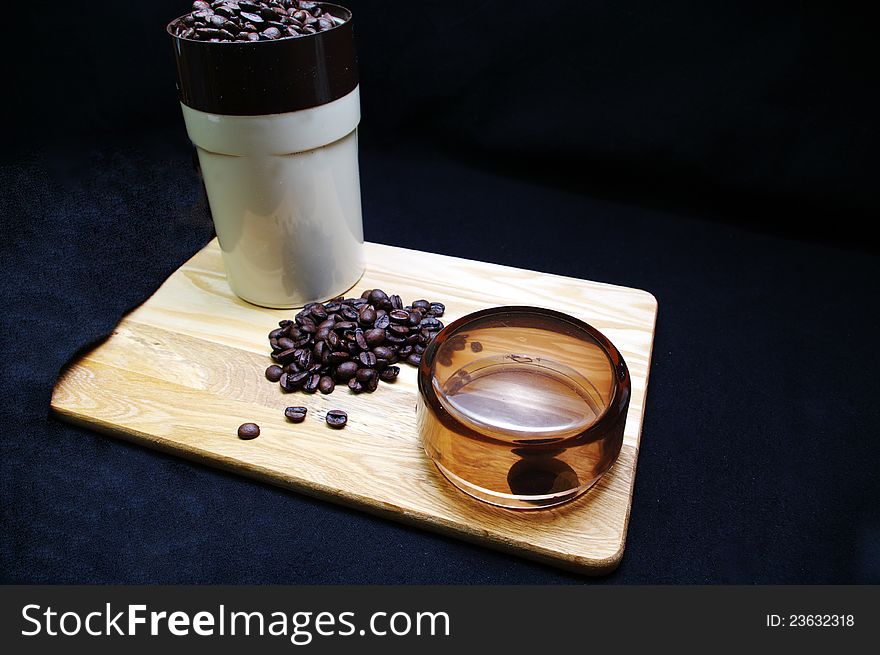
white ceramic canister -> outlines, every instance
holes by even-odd
[[[358,162],[357,129],[360,117],[359,90],[351,15],[347,9],[327,3],[318,3],[337,19],[337,27],[316,34],[272,41],[238,42],[206,42],[180,38],[170,24],[177,64],[181,104],[188,134],[196,148],[230,287],[243,300],[266,307],[289,308],[337,296],[352,288],[364,272],[362,219]]]

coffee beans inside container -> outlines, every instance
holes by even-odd
[[[444,304],[420,299],[406,306],[398,295],[389,295],[379,288],[364,291],[360,298],[335,298],[327,303],[309,303],[291,320],[283,320],[268,335],[274,363],[266,372],[267,379],[278,382],[283,391],[330,394],[340,383],[355,393],[375,391],[380,381],[393,382],[401,371],[397,363],[405,362],[417,367],[426,346],[444,326],[440,319],[446,310]]]
[[[173,22],[170,27],[175,35],[182,38],[201,41],[228,42],[269,41],[287,38],[299,38],[330,29],[343,22],[322,9],[317,3],[303,0],[271,0],[267,2],[256,1],[222,0],[211,2],[198,0],[192,4],[192,11]]]

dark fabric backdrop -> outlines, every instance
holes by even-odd
[[[484,0],[456,6],[432,0],[399,6],[352,0],[362,73],[361,166],[366,237],[370,240],[648,289],[659,298],[660,313],[627,551],[619,571],[598,582],[779,583],[880,582],[877,367],[877,250],[866,221],[877,218],[877,53],[871,20],[853,3],[683,3]],[[4,582],[420,582],[586,582],[577,576],[291,494],[58,423],[46,411],[58,370],[78,351],[97,341],[213,235],[175,97],[170,47],[163,25],[186,10],[186,3],[164,0],[137,4],[93,2],[65,12],[62,39],[46,35],[46,13],[36,4],[17,10],[16,26],[27,42],[3,41],[6,88],[0,207],[0,412],[0,579]]]

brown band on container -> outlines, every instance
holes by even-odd
[[[302,37],[250,42],[209,42],[182,38],[174,34],[175,20],[166,28],[172,39],[178,73],[179,101],[192,108],[208,113],[227,115],[263,115],[285,113],[323,105],[345,96],[355,89],[359,81],[351,12],[345,8],[331,3],[318,3],[324,10],[345,22],[330,29]]]

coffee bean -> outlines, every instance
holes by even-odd
[[[296,349],[288,349],[283,351],[278,352],[271,355],[272,360],[279,364],[283,365],[288,363],[292,361],[296,356]]]
[[[246,20],[256,26],[263,24],[263,18],[259,15],[255,13],[248,12],[242,11],[240,15],[242,19]]]
[[[385,330],[380,328],[372,328],[364,332],[364,337],[368,346],[373,347],[381,345],[385,339]]]
[[[341,307],[338,313],[346,322],[356,322],[359,317],[358,311],[349,305]]]
[[[420,326],[434,331],[438,331],[443,328],[443,323],[437,319],[432,317],[425,317],[420,322]]]
[[[445,304],[437,302],[432,302],[430,305],[430,309],[434,316],[439,318],[443,316],[445,312]]]
[[[396,366],[390,366],[379,372],[378,377],[382,380],[386,382],[391,382],[397,379],[400,371],[400,368]]]
[[[421,299],[413,302],[412,305],[413,308],[420,308],[425,310],[429,310],[431,305],[427,300]]]
[[[289,372],[282,375],[279,382],[283,390],[288,392],[292,392],[302,387],[308,379],[311,374],[307,371],[300,371],[298,372]]]
[[[385,346],[377,346],[372,351],[374,355],[377,359],[382,359],[387,361],[391,359],[394,355],[394,351],[390,348]]]
[[[303,386],[303,391],[310,393],[315,393],[318,389],[320,383],[321,377],[320,373],[315,372],[311,373]]]
[[[358,366],[354,361],[347,361],[340,364],[336,367],[336,374],[335,376],[338,381],[345,381],[351,379],[356,374]]]
[[[238,2],[238,6],[242,12],[248,12],[255,13],[259,12],[261,8],[259,4],[244,0]]]
[[[196,0],[198,1],[193,2],[192,7],[194,11],[205,10],[211,8],[209,3],[200,0]]]
[[[348,381],[347,385],[350,390],[355,393],[359,393],[363,391],[363,385],[357,379],[353,377]]]
[[[413,353],[407,357],[406,360],[408,363],[414,366],[419,366],[421,362],[421,355],[417,353]]]
[[[195,35],[201,40],[208,40],[220,37],[220,30],[212,28],[199,28],[195,30]]]
[[[377,357],[374,353],[369,351],[365,351],[360,353],[358,357],[361,364],[365,367],[372,368],[376,366],[377,361]]]
[[[238,427],[238,437],[243,440],[250,440],[260,436],[260,427],[254,423],[245,423]]]
[[[390,296],[391,305],[393,309],[403,309],[403,304],[402,300],[400,296],[395,294]]]
[[[387,327],[387,335],[389,336],[393,334],[402,337],[406,337],[409,333],[408,327],[400,325],[394,324]]]
[[[357,381],[363,384],[368,383],[371,378],[377,375],[377,373],[374,369],[370,368],[363,368],[358,370],[356,376],[355,376]]]
[[[401,309],[391,310],[388,315],[392,323],[404,325],[409,323],[410,315],[407,311]]]
[[[273,330],[269,333],[269,339],[281,339],[284,335],[284,330],[280,327]]]
[[[215,13],[228,19],[235,18],[237,14],[234,9],[231,5],[222,5],[215,9]]]
[[[470,343],[470,348],[472,352],[477,353],[481,352],[483,349],[482,343],[474,341]]]
[[[362,327],[372,327],[377,318],[376,311],[370,304],[363,306],[360,311],[358,321]]]
[[[312,364],[312,351],[304,348],[295,351],[298,353],[295,360],[298,366],[302,369],[308,369]]]
[[[333,325],[332,329],[338,333],[342,333],[348,331],[353,331],[357,326],[357,324],[351,321],[338,321]]]
[[[388,309],[391,305],[390,301],[386,293],[380,289],[373,289],[369,295],[369,302],[376,308]],[[306,25],[310,24],[307,20]]]
[[[330,29],[334,26],[334,22],[325,18],[320,18],[318,21],[318,27],[322,30],[326,30]]]
[[[322,322],[328,320],[328,313],[325,307],[320,303],[316,303],[312,308],[310,312],[311,316],[315,321]]]
[[[277,340],[277,345],[280,350],[288,350],[296,347],[295,342],[291,339],[287,337],[283,337]]]
[[[271,365],[266,369],[265,373],[265,377],[272,382],[278,382],[283,374],[283,369],[279,366],[275,365]]]
[[[406,345],[399,350],[398,355],[399,357],[404,359],[408,357],[409,355],[413,353],[414,349],[414,345]]]
[[[305,419],[308,411],[307,407],[295,406],[285,408],[284,413],[285,417],[290,421],[294,423],[302,423]]]
[[[333,379],[328,375],[323,375],[320,379],[319,385],[319,389],[322,394],[329,394],[333,392],[335,388],[335,383]]]
[[[329,360],[330,364],[340,364],[349,360],[349,353],[344,351],[334,351],[330,353]]]
[[[341,428],[346,425],[348,418],[347,413],[341,410],[330,410],[326,416],[326,422],[330,427]]]
[[[365,336],[362,330],[358,329],[355,333],[355,341],[357,345],[360,350],[368,350],[369,346],[365,338]]]
[[[391,323],[390,320],[390,316],[386,314],[378,318],[377,319],[374,326],[375,328],[384,329],[388,327]]]
[[[406,337],[401,336],[395,333],[390,331],[390,326],[388,331],[386,333],[386,341],[390,344],[395,345],[399,345],[405,343]]]

